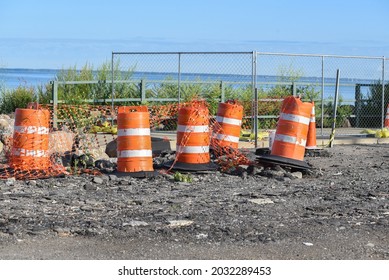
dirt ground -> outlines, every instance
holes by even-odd
[[[139,179],[109,175],[95,176],[85,175],[25,181],[9,179],[0,181],[0,259],[318,259],[322,260],[333,259],[389,259],[389,145],[339,145],[327,150],[326,156],[308,156],[304,160],[313,167],[312,172],[299,173],[285,168],[264,169],[260,167],[249,169],[242,168],[238,174],[231,175],[215,171],[192,175],[193,183],[175,182],[171,175],[163,175],[153,178]]]

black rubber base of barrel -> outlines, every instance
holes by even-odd
[[[293,168],[301,169],[308,170],[306,169],[311,169],[311,166],[306,163],[306,162],[298,160],[283,157],[275,155],[265,155],[257,157],[257,161],[260,163],[271,164],[285,166]]]
[[[169,168],[173,169],[171,170],[176,170],[192,172],[201,171],[207,171],[216,170],[218,169],[218,165],[215,165],[217,164],[211,162],[207,163],[199,164],[187,163],[179,162],[173,163],[175,162],[173,161],[169,161],[164,164],[164,167]]]
[[[116,175],[118,177],[125,177],[129,176],[135,178],[147,178],[156,177],[159,173],[156,171],[148,171],[130,172],[126,172],[114,171],[114,172],[110,174],[112,174]]]
[[[255,152],[255,154],[261,156],[266,155],[270,155],[270,149],[268,148],[257,148]]]

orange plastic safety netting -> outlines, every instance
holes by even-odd
[[[242,149],[239,149],[239,144],[241,132],[245,120],[244,117],[244,108],[241,103],[235,100],[230,100],[219,104],[218,110],[215,118],[211,118],[212,135],[211,148],[216,158],[216,160],[222,171],[226,171],[233,167],[241,165],[247,165],[252,163],[245,154]]]
[[[42,109],[36,104],[30,104],[27,109],[18,108],[15,112],[15,117],[13,129],[13,133],[8,135],[1,135],[5,146],[3,149],[4,159],[0,167],[0,178],[8,178],[13,177],[17,179],[43,178],[60,175],[66,173],[65,168],[61,165],[56,163],[53,159],[50,152],[50,112],[46,109]]]
[[[229,101],[219,104],[219,109],[216,117],[210,115],[207,102],[202,100],[194,100],[190,102],[180,104],[178,112],[177,142],[176,151],[176,156],[169,170],[173,168],[178,163],[192,164],[195,171],[197,165],[210,163],[211,158],[211,154],[215,157],[215,161],[224,172],[234,166],[251,163],[242,151],[238,149],[239,136],[243,120],[243,107],[236,101]],[[230,106],[226,111],[225,106]]]
[[[4,145],[0,167],[0,178],[32,179],[59,176],[66,174],[74,174],[84,172],[99,172],[78,158],[83,155],[89,155],[94,159],[111,156],[106,154],[107,148],[117,137],[117,114],[118,106],[88,105],[72,105],[60,104],[56,107],[49,105],[40,106],[36,104],[26,109],[17,109],[15,113],[15,123],[12,130],[1,136]],[[175,103],[171,104],[148,106],[150,117],[150,128],[152,132],[168,132],[174,135],[180,128],[178,121],[178,113],[181,107],[194,108],[188,112],[188,124],[200,115],[208,120],[207,139],[204,146],[208,145],[218,159],[219,165],[226,168],[233,165],[244,164],[248,162],[247,158],[237,149],[221,147],[214,141],[210,141],[215,133],[224,134],[223,129],[214,117],[204,112],[202,108],[207,108],[208,104],[204,101],[194,101],[180,104]],[[186,147],[190,133],[182,135],[180,148],[176,152],[179,157],[181,150]],[[244,127],[245,118],[243,116],[242,127]]]

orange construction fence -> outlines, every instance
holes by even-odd
[[[119,127],[117,121],[119,107],[87,105],[71,105],[61,104],[54,108],[50,105],[37,105],[26,109],[22,108],[17,109],[15,113],[15,124],[13,134],[3,135],[4,147],[2,153],[4,158],[0,164],[0,180],[13,177],[17,179],[27,179],[44,178],[84,172],[96,172],[84,166],[83,168],[64,167],[60,158],[76,155],[90,154],[96,157],[105,152],[105,147],[111,142],[117,140]],[[191,118],[195,115],[207,120],[209,129],[201,132],[211,139],[213,132],[217,131],[221,135],[229,133],[223,125],[202,109],[191,105],[199,104],[199,100],[182,104],[169,104],[148,106],[147,110],[149,114],[149,130],[154,131],[177,131],[183,124],[178,122],[178,111],[186,106],[187,110],[186,118],[192,122]],[[244,164],[248,162],[247,158],[233,146],[227,150],[221,150],[217,144],[207,142],[203,146],[208,144],[217,156],[224,156],[219,165],[226,168],[239,164]],[[192,145],[192,142],[185,143],[190,137],[190,133],[186,135],[179,135],[181,146]],[[177,150],[177,159],[188,156]],[[220,135],[218,141],[229,140]],[[205,107],[209,106],[205,101],[201,101]],[[209,155],[205,156],[205,161],[209,160]],[[238,137],[236,130],[233,137]],[[188,110],[192,106],[194,110]]]

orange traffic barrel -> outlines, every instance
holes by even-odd
[[[150,127],[149,114],[147,106],[122,106],[118,108],[117,125],[118,129],[117,136],[117,155],[118,159],[117,164],[117,172],[123,172],[131,176],[138,177],[145,177],[149,174],[153,173],[152,152],[151,144]]]
[[[209,118],[209,111],[204,102],[194,101],[180,106],[178,113],[177,139],[176,152],[176,157],[170,168],[189,171],[196,171],[216,169],[216,165],[210,163],[210,155],[209,151],[210,141]],[[172,164],[168,163],[166,166]]]
[[[238,103],[238,101],[230,100],[224,103],[219,103],[218,109],[216,117],[216,123],[214,126],[212,138],[212,147],[218,147],[222,148],[230,147],[236,149],[238,148],[239,139],[242,122],[243,114],[243,106]]]
[[[50,160],[48,152],[49,144],[49,129],[50,113],[48,110],[36,109],[22,109],[18,108],[15,112],[15,119],[13,139],[13,144],[10,156],[10,168],[19,169],[24,171],[33,170],[44,170],[50,168]]]
[[[305,169],[309,169],[312,167],[303,161],[304,157],[309,125],[312,111],[312,103],[303,102],[298,98],[291,96],[283,100],[281,111],[277,125],[275,137],[273,145],[272,144],[271,154],[258,157],[258,161],[262,164],[280,165],[294,168]]]
[[[313,100],[312,103],[312,107],[309,125],[308,133],[307,138],[306,149],[317,149],[316,137],[316,133],[315,106]]]
[[[384,125],[386,128],[389,128],[389,104],[388,104],[386,112],[385,120]]]
[[[275,139],[272,148],[271,155],[275,155],[296,160],[302,161],[304,157],[309,125],[311,119],[312,103],[307,102],[303,102],[298,98],[292,96],[284,99],[282,106],[281,111],[277,125]]]

